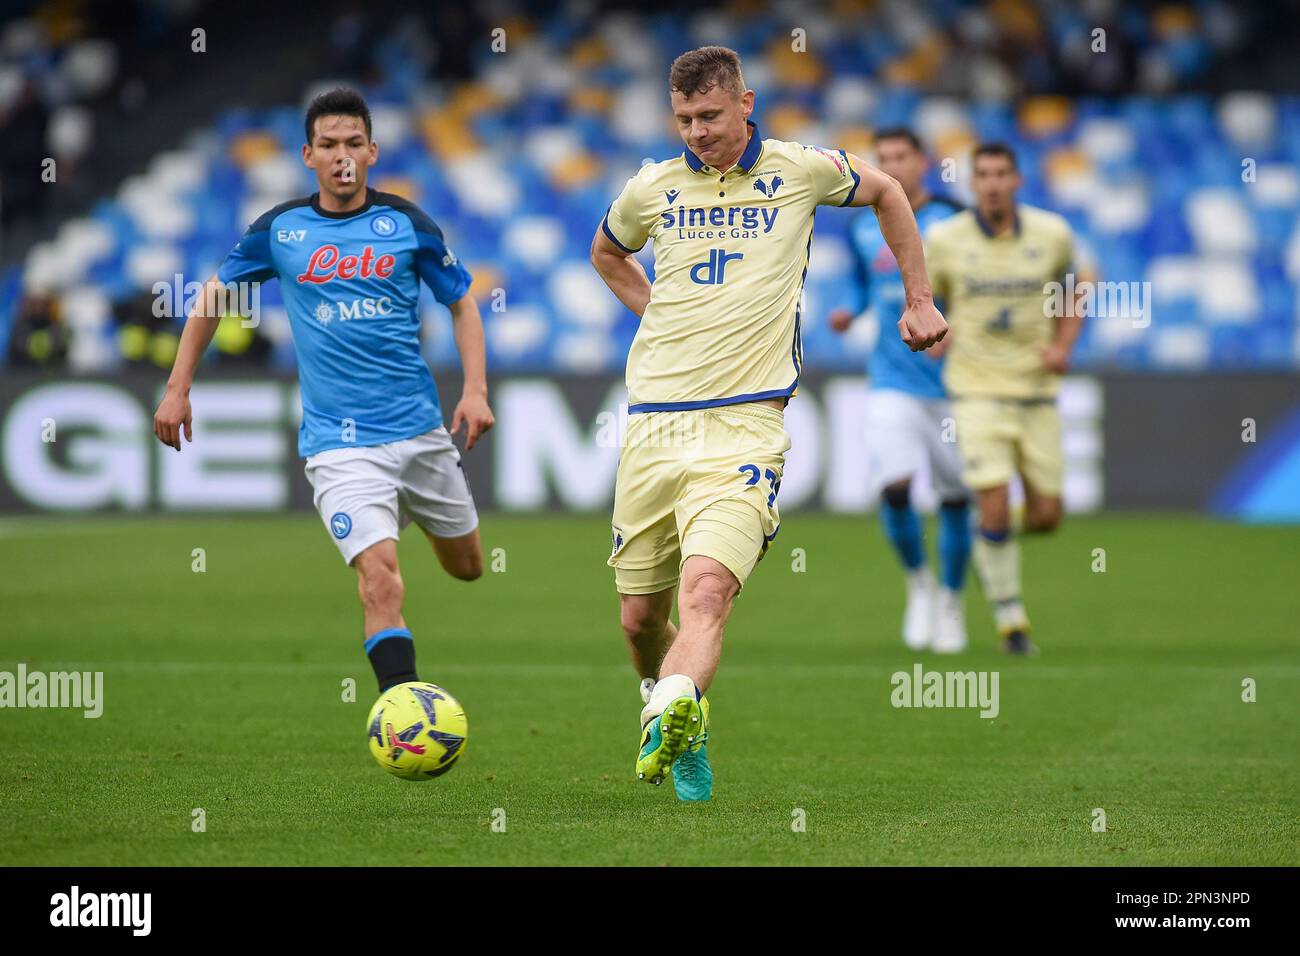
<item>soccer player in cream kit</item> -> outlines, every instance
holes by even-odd
[[[972,168],[976,207],[937,223],[927,233],[927,252],[935,286],[953,320],[954,335],[941,346],[948,353],[943,378],[953,406],[963,477],[976,496],[980,521],[972,555],[1007,653],[1036,654],[1022,597],[1019,542],[1011,525],[1009,485],[1019,474],[1025,495],[1024,532],[1047,533],[1059,526],[1063,512],[1064,459],[1057,396],[1083,317],[1075,302],[1062,302],[1056,315],[1051,288],[1076,269],[1073,233],[1063,216],[1016,200],[1022,182],[1015,154],[1006,144],[986,143],[974,150]]]
[[[907,602],[901,634],[908,649],[956,653],[966,647],[962,593],[971,546],[969,494],[961,479],[961,463],[951,433],[952,411],[941,379],[942,365],[936,349],[914,354],[894,335],[880,334],[868,360],[867,439],[871,472],[881,499],[881,526],[906,572]],[[920,140],[913,131],[901,127],[876,131],[875,142],[879,167],[899,181],[908,196],[924,238],[927,229],[962,210],[954,200],[930,194],[922,181],[928,164]],[[887,247],[876,217],[865,211],[853,218],[849,238],[858,260],[861,298],[879,319],[900,313],[905,294],[893,256]],[[940,579],[937,583],[925,557],[923,523],[911,503],[911,481],[926,464],[938,502],[938,548]],[[846,332],[856,313],[842,306],[830,314],[831,327]]]
[[[755,93],[745,88],[737,53],[724,47],[704,47],[679,56],[670,70],[670,99],[685,151],[672,160],[644,165],[614,201],[593,237],[591,260],[608,287],[641,321],[627,361],[628,424],[617,472],[611,544],[622,627],[642,682],[641,741],[636,764],[639,778],[658,785],[671,770],[677,795],[684,800],[709,799],[713,775],[707,759],[709,708],[704,696],[718,667],[724,627],[734,599],[779,528],[777,498],[789,439],[783,425],[783,406],[797,391],[802,364],[800,301],[817,205],[875,206],[907,292],[898,332],[914,351],[941,341],[948,327],[934,305],[917,226],[907,197],[897,182],[848,152],[762,138],[750,119]],[[633,254],[654,239],[655,280],[652,286]],[[680,627],[669,619],[676,590]]]
[[[402,615],[403,586],[395,539],[411,520],[425,532],[442,567],[455,578],[472,581],[483,573],[477,513],[457,450],[444,424],[435,383],[419,349],[419,287],[422,280],[450,311],[464,374],[464,391],[452,414],[451,433],[465,425],[467,451],[494,422],[487,400],[484,335],[479,310],[468,292],[471,279],[431,219],[407,199],[366,188],[367,173],[378,157],[368,107],[356,91],[339,89],[318,96],[307,110],[303,162],[315,172],[320,192],[281,204],[255,220],[209,281],[187,319],[165,395],[155,415],[155,435],[165,444],[181,450],[181,432],[192,441],[190,389],[198,362],[216,330],[227,285],[279,278],[297,352],[303,414],[298,443],[320,516],[345,561],[356,569],[363,612],[363,642],[381,690],[417,679],[413,636]]]

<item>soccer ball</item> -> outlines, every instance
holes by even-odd
[[[383,692],[371,709],[367,725],[369,748],[374,759],[388,772],[407,780],[424,780],[440,776],[452,768],[464,750],[467,738],[467,719],[462,705],[443,688],[428,682],[409,682],[394,686]]]

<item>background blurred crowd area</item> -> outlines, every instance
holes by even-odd
[[[305,102],[337,83],[356,84],[370,100],[381,157],[371,185],[412,198],[434,217],[472,273],[488,327],[489,358],[495,370],[587,372],[620,369],[637,322],[605,288],[586,260],[590,239],[606,207],[641,163],[682,152],[667,103],[667,66],[678,52],[708,42],[739,50],[763,135],[871,154],[873,129],[903,124],[917,129],[933,157],[930,188],[969,202],[969,150],[982,139],[1006,140],[1016,148],[1026,177],[1022,200],[1062,212],[1080,236],[1079,253],[1101,280],[1125,284],[1130,301],[1088,322],[1076,356],[1080,367],[1182,370],[1300,367],[1300,103],[1291,66],[1297,32],[1293,4],[1054,2],[1047,0],[702,4],[487,3],[471,10],[421,4],[273,4],[264,9],[191,0],[21,3],[0,29],[0,342],[9,365],[97,373],[130,366],[171,366],[181,320],[158,313],[155,284],[206,279],[250,221],[277,203],[315,188],[299,156]],[[846,340],[828,329],[827,312],[856,300],[857,266],[845,232],[855,211],[825,210],[818,215],[803,323],[805,360],[812,367],[859,369],[879,324],[858,322]],[[288,322],[276,282],[263,287],[258,325],[225,320],[209,361],[280,369],[295,367]],[[456,362],[447,314],[426,295],[424,349],[435,368]],[[54,182],[41,175],[52,158]]]

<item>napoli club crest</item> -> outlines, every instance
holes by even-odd
[[[373,232],[380,237],[389,237],[395,234],[397,227],[393,218],[387,215],[381,215],[374,217],[371,221],[371,227]]]
[[[346,537],[352,529],[352,521],[349,515],[343,512],[338,512],[333,515],[330,520],[330,527],[331,531],[336,538],[341,540]]]

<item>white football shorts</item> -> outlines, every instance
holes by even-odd
[[[433,536],[451,538],[468,534],[478,526],[478,518],[459,452],[444,426],[418,436],[386,444],[331,449],[307,458],[305,472],[313,490],[315,507],[349,566],[358,554],[381,540],[398,538],[400,531],[413,521]]]
[[[949,400],[924,398],[895,389],[869,389],[867,396],[866,416],[868,462],[874,493],[878,493],[887,486],[926,472],[937,497],[942,501],[969,497],[961,476],[961,462],[955,438],[957,432]]]

